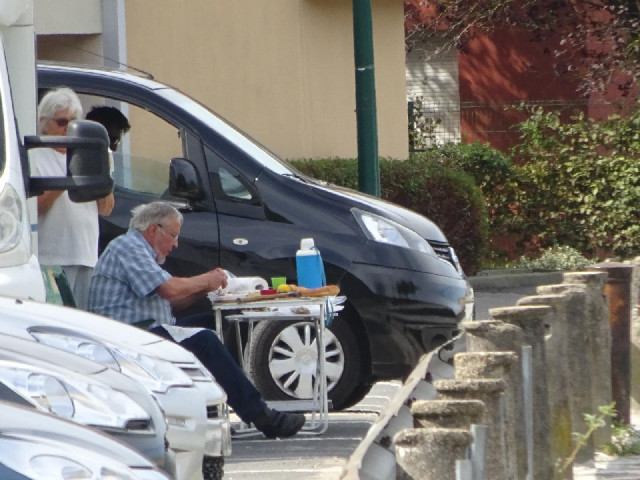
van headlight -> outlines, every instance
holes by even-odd
[[[171,387],[189,387],[193,385],[192,379],[179,368],[167,361],[154,357],[148,356],[122,346],[103,344],[93,339],[79,335],[74,335],[66,331],[62,332],[34,328],[28,332],[39,342],[89,359],[120,372],[144,385],[147,390],[158,393],[166,393]]]
[[[56,374],[42,369],[17,364],[13,362],[7,362],[0,365],[0,381],[34,405],[48,412],[81,424],[119,429],[127,429],[130,422],[142,420],[150,421],[150,416],[142,407],[125,394],[114,390],[99,383],[77,378],[61,378]]]
[[[393,221],[372,213],[353,208],[352,212],[367,237],[371,240],[378,242],[418,251],[430,255],[436,255],[433,249],[425,239],[412,230]]]
[[[19,242],[23,234],[22,217],[22,205],[19,196],[13,187],[7,184],[4,189],[0,192],[0,253],[12,250]]]

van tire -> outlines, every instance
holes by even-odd
[[[294,390],[310,392],[310,388],[301,388],[297,378],[304,375],[307,381],[305,385],[309,387],[315,379],[315,368],[317,357],[315,350],[315,329],[311,322],[286,323],[265,321],[257,324],[252,335],[252,348],[247,353],[249,377],[267,400],[290,400],[311,397],[298,393]],[[327,373],[328,396],[333,410],[341,410],[352,405],[361,399],[368,390],[362,383],[362,359],[359,345],[349,325],[338,317],[333,322],[330,328],[325,330]],[[271,368],[274,364],[288,359],[290,365],[283,374],[278,377]],[[331,376],[332,372],[340,374]],[[292,385],[286,386],[287,381]]]

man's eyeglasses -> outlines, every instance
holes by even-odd
[[[55,122],[60,128],[65,127],[72,121],[76,119],[58,118],[52,118],[51,120]]]

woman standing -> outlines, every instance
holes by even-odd
[[[92,270],[98,260],[98,215],[109,215],[114,207],[113,193],[96,201],[77,203],[70,200],[67,192],[62,190],[51,190],[43,193],[37,197],[38,213],[39,258],[41,265],[61,265],[72,288],[77,308],[86,309],[88,291]],[[43,98],[38,107],[38,132],[42,135],[66,135],[68,125],[71,121],[82,118],[82,106],[76,94],[68,88],[62,88],[48,92]],[[39,148],[30,151],[31,168],[34,174],[40,176],[67,176],[66,148]]]

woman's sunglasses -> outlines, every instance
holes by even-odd
[[[71,120],[64,118],[52,118],[51,120],[55,122],[60,128],[65,127],[72,121],[76,119],[71,119]]]

